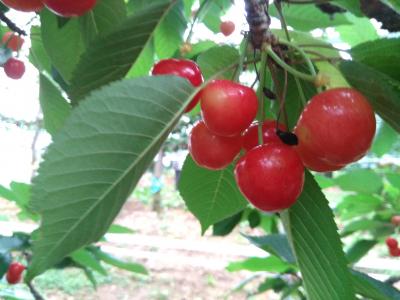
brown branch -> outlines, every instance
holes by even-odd
[[[19,33],[17,34],[25,36],[27,35],[25,31],[21,29],[12,21],[3,13],[5,12],[0,11],[0,20],[4,22],[8,27],[8,28],[14,32]]]

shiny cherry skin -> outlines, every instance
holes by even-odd
[[[230,36],[235,30],[235,23],[234,23],[231,21],[222,21],[220,25],[220,31],[223,35],[228,36]]]
[[[297,150],[303,161],[306,167],[312,170],[321,171],[317,164],[332,166],[331,170],[338,169],[363,157],[369,149],[372,143],[376,129],[376,122],[374,112],[371,106],[365,97],[353,88],[335,88],[321,93],[313,97],[306,106],[300,117],[295,129],[295,133],[300,141]]]
[[[391,237],[388,237],[385,241],[386,245],[390,248],[397,248],[398,246],[398,241],[395,239]]]
[[[258,103],[257,96],[253,89],[250,88],[229,80],[214,80],[207,85],[201,92],[201,110],[203,119],[206,125],[211,131],[220,136],[235,136],[241,134],[244,130],[248,128],[256,116],[258,107]]]
[[[76,17],[81,16],[93,9],[95,7],[97,0],[42,0],[46,7],[58,15],[65,17]]]
[[[173,75],[181,77],[189,80],[191,84],[195,87],[200,86],[204,81],[203,76],[199,67],[194,61],[185,59],[164,59],[155,64],[152,71],[152,75]],[[201,95],[199,91],[195,96],[186,108],[185,112],[191,111],[197,104],[200,100]]]
[[[258,123],[253,123],[243,134],[243,147],[245,151],[249,151],[259,145],[258,136]],[[276,121],[272,120],[265,120],[262,125],[263,137],[263,144],[272,143],[270,142],[283,143],[279,137],[276,133]],[[279,130],[286,131],[287,129],[285,125],[280,123],[278,126]]]
[[[44,6],[42,2],[42,0],[0,0],[5,5],[10,8],[20,11],[25,12],[39,12]]]
[[[12,32],[6,32],[3,37],[2,40],[2,44],[7,44],[7,47],[13,51],[17,52],[18,51],[22,48],[22,46],[24,43],[24,39],[20,36]]]
[[[393,216],[391,219],[391,223],[395,226],[400,226],[400,215],[395,215],[397,216]]]
[[[235,168],[235,178],[239,188],[243,195],[257,208],[263,211],[272,212],[280,211],[288,208],[295,203],[302,191],[304,183],[304,167],[296,151],[291,147],[282,143],[271,143],[256,147],[246,153],[238,162]]]
[[[22,272],[25,270],[25,266],[20,263],[16,262],[14,262],[10,264],[6,274],[6,279],[9,284],[15,284],[21,281],[22,276]]]
[[[400,248],[396,247],[397,248],[389,248],[389,252],[392,257],[400,257]]]
[[[233,161],[240,151],[242,143],[241,136],[227,137],[218,136],[212,133],[205,125],[203,121],[199,121],[193,128],[189,137],[189,151],[194,161],[200,166],[208,169],[215,170],[223,169],[233,162]]]
[[[4,70],[6,74],[9,78],[17,80],[21,78],[22,78],[25,72],[25,66],[24,62],[14,58],[10,58],[4,65]]]

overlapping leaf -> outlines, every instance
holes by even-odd
[[[63,129],[56,137],[39,169],[39,175],[34,181],[31,206],[42,215],[42,223],[34,242],[34,255],[27,277],[28,281],[58,262],[66,255],[84,246],[101,238],[111,224],[128,196],[183,112],[193,90],[190,84],[184,79],[165,76],[159,76],[118,82],[95,92],[84,102],[74,110]]]

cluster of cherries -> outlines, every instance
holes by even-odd
[[[388,248],[389,254],[393,257],[400,257],[400,248],[398,242],[395,238],[391,237],[388,237],[385,242]],[[391,217],[391,222],[395,227],[400,226],[400,216],[398,215]]]
[[[25,71],[25,66],[24,62],[14,57],[10,57],[3,66],[5,74],[10,78],[15,79],[20,79],[24,75]],[[21,36],[17,35],[13,32],[6,32],[2,38],[2,47],[10,50],[14,52],[19,52],[22,47],[24,40]]]
[[[22,274],[23,272],[26,268],[24,265],[18,262],[14,262],[9,265],[6,275],[6,279],[9,284],[16,284],[20,282],[22,278]]]
[[[80,16],[93,9],[96,4],[97,0],[58,0],[0,0],[3,3],[10,8],[21,11],[26,12],[38,12],[46,6],[49,9],[55,13],[63,17],[73,17]]]
[[[346,165],[361,158],[369,149],[375,133],[375,115],[367,100],[356,90],[349,88],[332,89],[318,94],[309,101],[301,115],[294,131],[298,138],[298,145],[291,146],[284,137],[287,130],[285,126],[272,120],[265,120],[261,127],[257,122],[253,123],[258,111],[258,99],[253,89],[232,81],[218,79],[210,82],[195,96],[186,109],[188,112],[200,101],[202,120],[193,127],[189,139],[189,151],[193,159],[199,166],[213,170],[221,170],[229,165],[242,153],[236,164],[234,172],[236,181],[241,192],[253,205],[263,211],[274,212],[288,208],[295,202],[302,191],[304,182],[304,166],[315,171],[331,171],[341,169]],[[154,65],[152,75],[175,75],[188,79],[196,88],[203,83],[203,76],[197,64],[190,60],[174,59],[165,59]],[[259,126],[262,130],[259,135]]]

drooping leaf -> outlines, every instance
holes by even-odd
[[[71,107],[64,97],[62,96],[62,92],[60,88],[58,88],[54,82],[46,76],[40,73],[40,96],[39,94],[40,103],[43,114],[44,124],[44,128],[53,136],[61,129],[65,122],[71,111]]]
[[[352,61],[345,61],[340,64],[341,70],[350,84],[361,92],[367,97],[377,113],[389,124],[397,131],[400,132],[400,82],[374,69],[363,64]]]
[[[270,256],[265,258],[253,257],[237,262],[233,262],[228,265],[226,269],[231,272],[239,271],[242,270],[246,270],[254,272],[260,271],[264,271],[276,273],[283,273],[295,268],[294,266],[286,262],[275,256]]]
[[[97,3],[90,17],[94,19],[98,34],[102,35],[107,34],[112,31],[122,22],[124,21],[127,15],[126,5],[124,0],[101,0],[97,2]]]
[[[240,212],[225,219],[213,224],[213,235],[216,236],[225,236],[231,233],[234,228],[238,225],[242,218],[243,212],[244,211],[240,211]]]
[[[49,148],[39,169],[39,175],[34,179],[31,206],[42,215],[42,223],[34,242],[33,259],[27,277],[28,281],[58,262],[66,255],[84,246],[101,238],[107,230],[144,171],[152,161],[161,145],[175,125],[192,95],[193,89],[185,79],[168,76],[158,76],[118,82],[92,93],[85,102],[75,109],[59,134],[55,137],[54,142]]]
[[[139,56],[151,39],[157,26],[163,19],[173,6],[173,2],[166,0],[159,1],[145,9],[129,17],[111,32],[94,40],[81,58],[79,63],[74,72],[71,82],[71,88],[69,93],[73,103],[76,103],[93,90],[114,81],[122,79],[128,72],[135,61]]]
[[[85,249],[81,249],[72,253],[70,256],[74,261],[84,267],[89,268],[103,275],[107,275],[107,272],[101,264],[99,260],[89,251]]]
[[[345,226],[342,231],[340,236],[346,236],[355,232],[366,230],[369,230],[377,228],[384,226],[386,226],[386,224],[382,222],[374,220],[366,219],[362,218],[364,219],[354,221],[346,225]]]
[[[378,193],[383,186],[383,182],[382,178],[372,170],[364,169],[354,170],[348,171],[342,175],[338,176],[334,180],[341,189],[347,191],[353,191],[359,193],[369,194]]]
[[[281,214],[290,243],[294,251],[303,279],[308,298],[312,300],[316,299],[333,300],[355,300],[353,287],[350,283],[351,276],[347,267],[347,263],[331,210],[325,197],[310,173],[307,171],[305,184],[303,192],[295,204],[288,210]]]
[[[271,254],[279,257],[288,263],[295,264],[296,260],[293,253],[286,235],[280,234],[269,234],[271,235],[257,237],[253,236],[244,235],[244,237],[248,239],[251,243],[267,252]]]
[[[29,55],[29,59],[32,64],[41,72],[46,71],[49,75],[51,72],[51,62],[43,43],[42,38],[41,32],[41,28],[37,26],[32,26],[30,36],[31,42],[31,46]]]
[[[394,145],[395,145],[398,140],[398,134],[390,125],[383,121],[375,137],[375,139],[371,148],[372,152],[379,157],[381,157],[392,150]]]
[[[283,5],[283,13],[285,17],[287,24],[291,26],[296,30],[303,31],[307,32],[317,28],[324,28],[347,24],[351,24],[351,23],[344,14],[335,14],[332,18],[328,15],[319,10],[317,7],[311,4],[309,5],[303,4],[305,5]],[[272,16],[279,17],[278,12],[273,4],[270,8],[269,12]]]
[[[179,191],[188,208],[196,217],[200,221],[202,233],[206,231],[208,227],[233,215],[244,209],[248,203],[241,194],[235,182],[233,171],[233,165],[222,170],[216,171],[207,170],[196,165],[189,154],[183,166],[179,186]]]
[[[382,200],[380,197],[372,195],[365,195],[358,194],[352,195],[347,196],[337,205],[336,209],[342,220],[347,220],[359,216],[373,212],[382,204]]]
[[[400,291],[396,289],[390,285],[379,281],[363,273],[352,270],[352,282],[357,293],[358,294],[372,300],[391,300],[400,299]]]
[[[357,262],[369,252],[378,242],[379,241],[374,240],[370,240],[363,239],[356,241],[348,250],[346,254],[347,260],[348,258],[349,263],[353,264]]]

